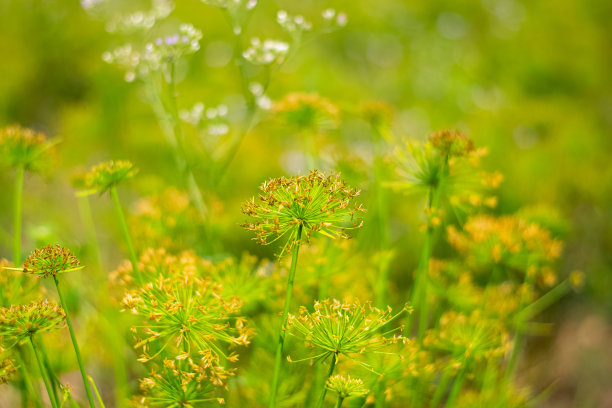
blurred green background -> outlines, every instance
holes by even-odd
[[[550,314],[557,323],[554,336],[533,345],[536,362],[531,375],[543,383],[556,381],[558,387],[552,400],[562,406],[567,396],[576,393],[609,393],[602,399],[612,405],[612,396],[604,383],[612,374],[612,363],[606,349],[612,338],[612,111],[612,1],[600,0],[368,1],[259,1],[245,35],[288,39],[274,20],[278,8],[313,19],[329,6],[348,13],[349,24],[341,30],[309,39],[273,79],[268,94],[273,101],[295,91],[317,92],[337,104],[342,112],[341,125],[324,137],[351,183],[366,189],[372,145],[367,123],[354,113],[362,102],[375,99],[388,102],[395,111],[392,128],[394,137],[424,139],[431,131],[457,127],[490,151],[485,168],[502,172],[506,176],[499,192],[498,214],[512,213],[523,207],[544,204],[559,211],[569,224],[561,271],[584,270],[587,280],[582,294],[569,297]],[[122,70],[101,60],[102,53],[126,42],[123,36],[105,32],[104,22],[89,16],[76,1],[41,0],[1,0],[0,9],[0,125],[19,124],[61,139],[55,164],[45,177],[28,176],[25,189],[25,249],[31,250],[39,243],[56,240],[77,246],[84,241],[70,179],[74,171],[107,159],[130,159],[140,170],[139,176],[123,192],[126,204],[174,183],[176,167],[153,112],[137,82],[125,83]],[[218,236],[226,253],[238,254],[245,250],[270,257],[274,249],[257,247],[237,224],[244,221],[239,204],[256,193],[258,185],[268,178],[297,172],[291,153],[302,148],[297,135],[266,116],[246,137],[215,195]],[[241,97],[237,69],[230,60],[233,44],[231,30],[219,10],[195,0],[182,0],[151,38],[185,21],[202,30],[201,50],[189,58],[189,66],[177,87],[179,109],[187,109],[200,100],[207,106],[223,103],[232,108]],[[420,203],[399,195],[393,197],[392,239],[401,251],[398,257],[403,269],[416,265],[422,237],[417,231]],[[12,173],[1,174],[0,256],[10,257]],[[120,232],[100,230],[105,268],[113,269],[121,258],[117,242]],[[95,200],[94,211],[101,223],[113,215],[109,200]],[[394,276],[398,288],[402,288],[402,276]],[[208,182],[194,170],[202,185]]]

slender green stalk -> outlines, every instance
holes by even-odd
[[[451,390],[449,396],[445,405],[446,408],[450,408],[453,407],[458,396],[461,388],[465,379],[466,374],[467,370],[467,361],[455,379]]]
[[[122,208],[117,191],[116,186],[111,186],[110,191],[111,195],[114,202],[116,211],[128,250],[129,255],[132,267],[139,281],[143,281],[138,267],[138,259],[132,243],[132,240]]]
[[[19,267],[21,264],[21,238],[22,216],[22,202],[24,179],[25,169],[23,165],[21,165],[16,168],[14,198],[14,205],[13,209],[14,213],[13,244],[13,262],[15,267]]]
[[[335,408],[340,408],[344,400],[344,398],[339,395],[338,398],[338,399],[336,403]]]
[[[43,340],[41,337],[39,347],[43,360],[43,362],[48,374],[48,377],[52,386],[51,388],[53,395],[55,399],[55,402],[58,407],[61,405],[60,402],[57,390],[58,384],[59,382],[53,372]]]
[[[54,281],[62,307],[66,315],[66,321],[69,331],[79,366],[82,376],[84,385],[88,399],[90,407],[95,408],[93,397],[89,384],[82,359],[77,341],[72,325],[71,320],[69,316],[68,310],[61,291],[57,276],[53,276]]]
[[[316,408],[322,408],[325,398],[327,391],[326,383],[333,373],[336,363],[337,359],[337,355],[333,353],[332,358],[330,365],[330,368],[326,377],[325,378],[323,385],[322,391],[320,395],[320,397],[317,403]]]
[[[98,272],[102,273],[104,270],[101,259],[99,243],[96,232],[95,225],[88,196],[85,195],[77,197],[78,206],[85,232],[87,243],[87,247],[91,254],[92,254],[93,260],[98,267]]]
[[[49,381],[45,367],[35,344],[34,339],[30,335],[30,343],[37,360],[41,375],[43,379],[50,401],[53,408],[58,408],[56,401],[52,392],[52,387]]]
[[[291,265],[288,277],[284,309],[282,315],[278,341],[275,358],[275,363],[270,393],[269,408],[272,408],[276,407],[276,400],[282,355],[285,337],[286,326],[291,300],[297,264],[303,226],[299,224],[293,253]]]
[[[22,395],[22,405],[28,407],[28,398],[31,398],[37,408],[42,407],[41,401],[38,389],[33,386],[33,383],[31,378],[24,351],[21,346],[17,346],[18,354],[19,368],[23,377],[23,381],[25,388],[26,393],[24,393],[23,387],[21,391]]]
[[[516,318],[515,325],[515,334],[513,342],[514,342],[508,362],[504,378],[505,382],[508,383],[514,378],[518,365],[518,359],[520,354],[520,350],[524,339],[524,335],[523,331],[524,321],[523,317],[520,313]],[[524,283],[527,288],[531,287],[535,278],[534,274],[530,274],[529,271],[532,260],[528,260],[526,269],[525,270],[525,274]],[[527,289],[522,294],[519,304],[519,310],[523,309],[527,301]]]
[[[429,406],[430,408],[434,408],[439,407],[440,403],[442,399],[446,393],[451,377],[451,373],[449,369],[445,369],[443,373]]]

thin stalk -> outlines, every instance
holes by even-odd
[[[81,373],[86,393],[88,398],[89,404],[91,408],[95,408],[94,400],[82,360],[79,348],[65,301],[61,291],[57,276],[53,276],[54,281],[62,307],[66,315],[66,321],[69,331]]]
[[[276,400],[282,355],[285,337],[285,333],[288,316],[292,294],[297,264],[303,226],[299,225],[289,273],[288,278],[284,309],[282,315],[278,341],[275,358],[275,363],[271,388],[271,392],[269,404],[269,408],[273,408],[276,407]]]
[[[23,392],[23,387],[21,391],[22,395],[22,405],[26,407],[29,406],[27,402],[29,396],[31,398],[37,408],[42,407],[40,396],[39,389],[34,387],[26,361],[24,350],[21,346],[17,346],[18,350],[18,354],[19,368],[22,374],[23,378],[23,382],[25,386],[26,393]]]
[[[116,211],[124,237],[127,246],[130,259],[133,269],[139,281],[143,281],[138,267],[138,259],[132,243],[132,240],[122,208],[117,191],[116,186],[111,186],[110,191],[111,195],[114,202]]]
[[[344,398],[343,397],[339,395],[338,398],[338,399],[336,403],[335,408],[340,408],[344,400]]]
[[[53,372],[43,340],[41,338],[39,346],[42,356],[45,368],[46,368],[50,382],[52,386],[51,390],[55,399],[55,402],[58,407],[61,405],[60,402],[57,390],[58,385],[58,381]]]
[[[14,214],[13,223],[14,221],[13,236],[13,262],[15,267],[19,267],[21,264],[21,239],[22,217],[22,202],[24,179],[25,169],[23,165],[21,165],[16,168],[14,198],[14,205],[13,210]]]
[[[104,269],[102,263],[101,259],[99,243],[96,232],[95,225],[88,196],[85,195],[77,197],[78,207],[85,232],[87,243],[87,247],[92,255],[93,260],[98,267],[98,272],[102,273]]]
[[[383,138],[378,126],[372,125],[372,130],[374,138],[375,157],[374,160],[374,169],[375,177],[374,184],[376,188],[376,198],[377,216],[379,235],[379,249],[384,250],[388,248],[390,242],[388,217],[389,218],[387,193],[387,189],[382,187],[384,175],[383,174]],[[378,275],[376,285],[376,306],[380,308],[385,307],[387,295],[387,290],[389,270],[389,264],[383,261],[379,267]]]
[[[451,377],[451,373],[449,369],[445,369],[443,373],[429,406],[430,408],[434,408],[439,407],[440,403],[442,399],[446,393]]]
[[[466,371],[467,361],[460,371],[454,382],[445,406],[445,408],[449,408],[453,407],[458,396],[466,375],[467,369]]]
[[[504,379],[506,383],[509,383],[515,376],[518,366],[518,358],[520,354],[520,349],[522,345],[524,338],[523,328],[524,324],[523,316],[520,314],[516,317],[515,326],[515,331],[514,342],[505,372]],[[524,284],[527,289],[531,287],[535,278],[535,274],[530,274],[529,271],[532,260],[528,260],[525,272]],[[519,303],[519,310],[522,310],[525,306],[526,302],[527,290],[524,290]]]
[[[43,379],[50,401],[53,408],[58,408],[56,401],[52,392],[52,388],[48,378],[47,373],[42,360],[40,356],[32,336],[30,336],[30,343],[37,360],[41,375]]]
[[[333,373],[336,363],[337,359],[337,355],[335,353],[332,355],[332,359],[330,364],[330,368],[326,377],[323,384],[323,388],[316,406],[316,408],[322,408],[325,398],[327,391],[326,383]]]

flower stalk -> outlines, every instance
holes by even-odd
[[[77,359],[78,364],[81,372],[85,389],[89,403],[91,408],[95,408],[95,404],[93,399],[93,395],[88,381],[81,355],[79,347],[77,341],[73,328],[66,304],[56,275],[53,276],[54,281],[61,305],[66,314],[66,321]]]
[[[30,336],[29,338],[31,346],[37,361],[43,381],[45,385],[50,401],[53,408],[58,408],[54,395],[52,391],[52,387],[46,370],[41,356],[36,346],[33,336]]]
[[[303,226],[300,224],[298,227],[294,247],[290,269],[288,277],[283,314],[282,314],[278,340],[275,357],[275,362],[271,388],[269,407],[272,408],[276,407],[276,401],[282,355],[286,332],[287,322],[294,284],[295,274],[296,271]]]

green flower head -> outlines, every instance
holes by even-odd
[[[37,275],[40,277],[48,277],[55,276],[62,273],[69,272],[82,269],[79,260],[67,249],[57,244],[55,245],[48,245],[42,248],[37,249],[28,256],[24,262],[22,271],[26,273]]]
[[[55,303],[41,300],[24,305],[14,305],[9,308],[0,308],[0,336],[15,341],[8,348],[29,338],[38,333],[49,331],[61,328],[64,324],[65,314],[61,306]]]
[[[343,399],[353,397],[361,397],[366,395],[370,392],[364,385],[363,381],[359,379],[355,379],[348,376],[336,375],[329,378],[326,384],[326,388],[337,393],[338,393],[339,397]]]
[[[102,194],[123,181],[134,176],[138,171],[131,162],[123,160],[118,161],[113,161],[103,162],[93,166],[89,173],[86,176],[86,185],[94,192]]]
[[[362,223],[357,214],[366,210],[359,205],[351,206],[351,200],[359,195],[359,191],[348,187],[339,175],[326,175],[316,170],[311,172],[308,176],[296,176],[288,178],[283,177],[265,182],[260,188],[259,203],[254,198],[242,204],[243,213],[256,219],[254,223],[247,223],[242,225],[245,229],[256,232],[256,239],[259,244],[265,245],[287,236],[287,244],[282,250],[293,245],[296,241],[299,228],[301,226],[308,239],[314,231],[332,238],[349,238],[344,230],[362,227]]]
[[[55,144],[47,141],[45,135],[30,129],[22,128],[18,126],[10,126],[0,130],[0,161],[5,165],[9,167],[18,167],[22,166],[26,171],[40,171],[44,165],[44,157],[43,152],[47,150]]]
[[[362,304],[358,301],[351,303],[343,303],[335,299],[328,299],[315,302],[313,312],[302,306],[297,316],[289,315],[288,326],[291,334],[302,339],[308,346],[316,349],[317,355],[301,360],[324,360],[330,357],[343,355],[366,368],[373,371],[367,363],[360,361],[355,358],[360,355],[380,352],[391,344],[404,343],[407,339],[395,333],[401,331],[402,327],[390,328],[388,325],[405,311],[412,311],[408,305],[398,313],[393,314],[390,307],[383,310],[374,307],[369,303]]]

